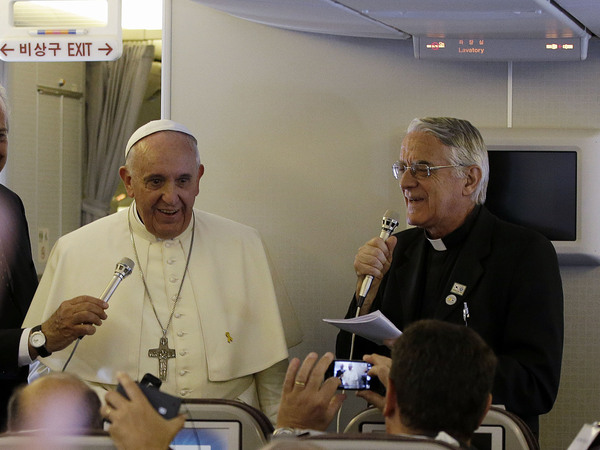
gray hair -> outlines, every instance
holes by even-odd
[[[8,98],[6,90],[3,85],[0,84],[0,108],[4,113],[7,124],[8,125],[9,106],[8,102]]]
[[[419,131],[431,134],[451,149],[448,157],[450,164],[464,166],[476,165],[480,168],[482,173],[480,182],[472,197],[473,201],[477,204],[485,203],[489,174],[489,165],[487,148],[479,131],[467,120],[445,117],[414,118],[409,125],[407,132]]]

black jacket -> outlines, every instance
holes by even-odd
[[[555,250],[551,242],[537,232],[502,221],[482,206],[448,279],[442,298],[438,299],[433,317],[420,317],[419,297],[425,274],[425,258],[429,244],[422,229],[414,228],[396,234],[398,239],[390,269],[382,281],[371,309],[379,310],[401,330],[413,321],[423,318],[434,318],[464,325],[463,314],[464,301],[468,304],[469,314],[468,325],[480,334],[496,353],[499,362],[493,390],[493,403],[506,405],[506,409],[518,415],[537,433],[539,428],[538,416],[551,410],[557,395],[561,369],[564,327],[562,284]],[[353,355],[357,359],[368,353],[389,354],[389,350],[357,336]],[[336,349],[338,357],[349,357],[350,335],[343,331],[338,334]],[[462,295],[457,295],[456,304],[448,305],[445,299],[450,293],[455,282],[467,287]],[[356,309],[356,300],[353,299],[346,317],[354,317]]]
[[[2,429],[5,420],[6,404],[12,392],[17,385],[26,382],[28,367],[18,368],[18,349],[20,337],[22,332],[21,326],[34,294],[37,287],[37,277],[31,253],[31,247],[23,204],[18,196],[4,186],[0,184],[0,429]]]

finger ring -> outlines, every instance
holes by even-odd
[[[295,385],[302,386],[300,387],[305,387],[305,383],[300,381],[297,381],[296,379],[295,384]]]

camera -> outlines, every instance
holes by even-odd
[[[182,400],[180,398],[164,393],[159,390],[162,383],[160,379],[149,373],[146,373],[138,384],[140,388],[156,411],[163,417],[166,419],[171,419],[177,416],[179,411]],[[129,399],[121,384],[119,384],[117,390],[120,394]]]
[[[372,389],[373,383],[377,381],[376,377],[372,379],[368,372],[372,366],[370,363],[360,360],[335,360],[330,368],[329,376],[334,376],[341,379],[341,383],[338,389],[349,390],[368,390]]]

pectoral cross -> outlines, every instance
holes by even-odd
[[[149,357],[158,358],[159,366],[159,378],[165,382],[167,378],[167,369],[168,359],[176,357],[176,353],[174,349],[170,349],[168,346],[168,340],[164,335],[160,340],[159,347],[154,349],[149,349],[148,354]]]

